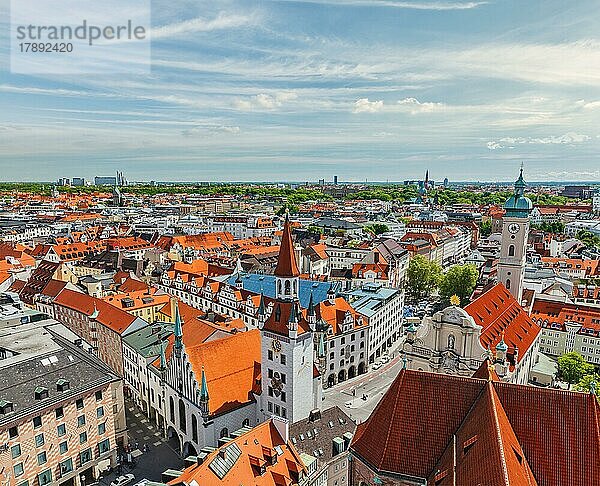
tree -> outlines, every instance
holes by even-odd
[[[492,231],[492,224],[490,220],[487,220],[487,221],[480,223],[479,228],[480,226],[480,232],[482,237],[489,237]]]
[[[591,392],[592,388],[594,388],[595,394],[600,397],[600,375],[596,373],[591,374],[587,374],[575,385],[575,389],[579,391],[586,392]]]
[[[410,261],[407,273],[407,299],[411,302],[415,303],[430,297],[437,287],[441,276],[441,267],[435,262],[430,261],[422,255],[415,255]]]
[[[389,231],[389,227],[385,224],[381,223],[373,223],[375,224],[366,225],[363,230],[376,236],[385,233]]]
[[[560,379],[570,384],[577,384],[587,375],[592,373],[594,369],[593,365],[586,362],[582,355],[577,352],[570,352],[563,355],[558,358],[558,372]]]
[[[460,305],[465,305],[472,294],[477,282],[479,274],[474,264],[467,264],[465,265],[454,265],[443,275],[440,281],[440,295],[446,304],[449,304],[451,295],[457,295],[460,299]]]
[[[594,248],[592,247],[600,248],[600,236],[596,235],[590,231],[586,230],[581,230],[577,233],[576,238],[578,239],[588,247]]]

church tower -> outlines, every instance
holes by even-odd
[[[313,336],[314,326],[310,323],[314,320],[301,309],[299,299],[299,274],[291,234],[291,225],[286,215],[279,255],[275,274],[276,296],[266,309],[262,294],[257,316],[261,333],[261,361],[262,393],[260,399],[260,409],[263,421],[274,415],[286,419],[291,423],[306,418],[317,405],[313,389],[314,355]]]
[[[526,185],[523,179],[523,168],[515,185],[514,194],[506,201],[504,208],[506,212],[503,218],[503,223],[500,256],[498,266],[498,281],[506,287],[520,304],[522,300],[523,281],[526,259],[526,248],[529,229],[529,216],[533,206],[531,201],[523,195]]]

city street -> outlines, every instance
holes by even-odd
[[[177,452],[173,450],[154,425],[149,423],[148,419],[130,402],[126,400],[126,409],[129,443],[135,463],[131,465],[123,464],[121,472],[114,471],[101,479],[98,484],[109,485],[118,475],[130,473],[135,476],[135,484],[143,479],[154,481],[160,481],[162,472],[168,469],[179,469],[183,467],[183,463]],[[147,452],[143,453],[144,445],[148,448]]]
[[[358,423],[365,421],[374,409],[402,368],[403,364],[402,360],[400,356],[396,356],[388,363],[383,366],[378,370],[372,370],[367,373],[346,381],[324,391],[324,397],[323,408],[326,409],[336,405],[342,409],[354,420]],[[350,407],[345,406],[346,402],[351,402]],[[363,395],[366,395],[366,400],[363,400]]]

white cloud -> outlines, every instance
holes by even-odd
[[[287,91],[285,92],[278,92],[272,95],[270,94],[262,93],[248,98],[235,100],[234,105],[237,109],[244,111],[263,110],[274,110],[283,106],[283,104],[297,99],[298,95],[294,92]]]
[[[151,29],[151,38],[155,39],[172,37],[181,34],[188,34],[194,32],[205,32],[242,27],[255,22],[255,16],[232,14],[221,12],[213,19],[208,20],[203,18],[196,18]]]
[[[441,103],[435,102],[421,102],[414,98],[406,98],[399,101],[398,102],[399,105],[408,109],[411,114],[423,113],[427,113],[444,109],[445,105]]]
[[[373,113],[380,112],[384,107],[384,102],[381,100],[375,101],[371,101],[367,98],[361,98],[355,102],[354,106],[353,113]]]
[[[540,138],[532,137],[505,137],[495,141],[487,142],[488,149],[493,150],[508,148],[513,148],[517,145],[529,144],[536,145],[547,145],[551,144],[570,145],[579,144],[590,140],[592,138],[587,135],[570,132],[560,136],[552,136]]]

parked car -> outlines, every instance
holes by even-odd
[[[127,474],[118,477],[113,481],[110,484],[110,486],[123,486],[128,484],[132,482],[135,478],[133,474]]]
[[[383,355],[381,358],[381,362],[384,363],[385,363],[389,362],[390,358],[389,355]]]
[[[371,368],[373,370],[379,370],[377,369],[381,368],[382,364],[379,362],[377,362],[373,364]]]

